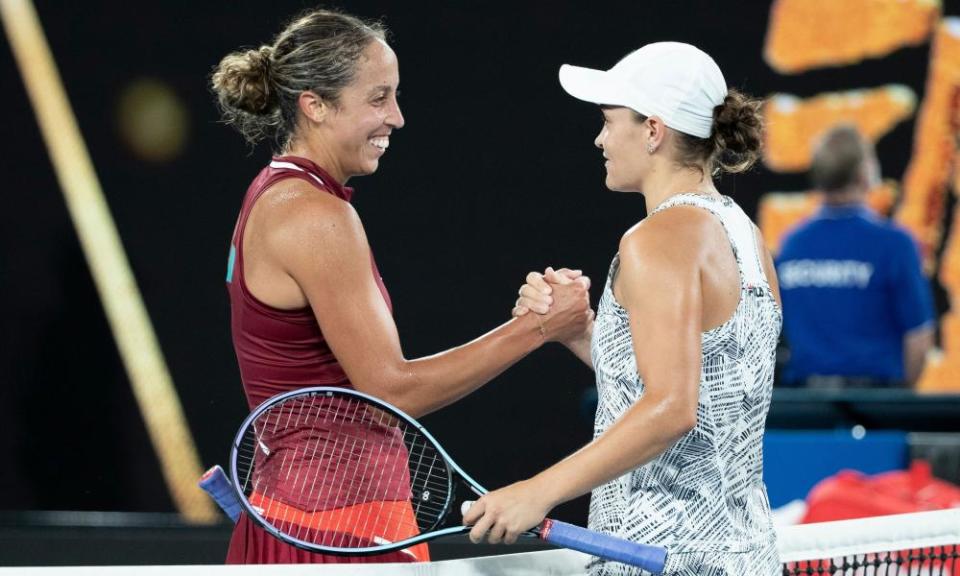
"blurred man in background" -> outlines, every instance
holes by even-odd
[[[830,130],[820,141],[814,153],[811,170],[812,185],[825,196],[821,210],[787,236],[777,262],[784,307],[784,327],[791,354],[783,380],[785,385],[813,387],[875,387],[912,386],[921,374],[927,352],[932,347],[934,330],[932,300],[929,285],[923,274],[917,246],[907,231],[875,214],[864,204],[869,191],[879,183],[880,169],[873,147],[852,126],[844,125]]]

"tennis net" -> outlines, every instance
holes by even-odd
[[[778,530],[780,552],[784,576],[828,575],[833,576],[960,576],[960,508],[942,511],[926,512],[793,526]]]
[[[783,576],[827,575],[832,576],[960,576],[960,561],[957,548],[960,543],[960,509],[794,526],[777,529]],[[515,576],[584,576],[590,557],[575,551],[559,549],[411,564],[376,564],[236,566],[86,566],[75,567],[0,568],[0,576],[251,576],[377,576],[384,574],[395,576],[489,576],[493,574]],[[527,545],[518,549],[540,547],[537,541],[527,540]],[[774,576],[747,572],[748,576]],[[464,535],[453,539],[466,542]]]

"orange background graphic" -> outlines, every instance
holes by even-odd
[[[867,59],[881,59],[900,49],[929,42],[930,52],[926,84],[918,111],[915,94],[909,87],[893,83],[877,87],[837,86],[838,90],[814,95],[772,94],[764,107],[768,125],[763,162],[772,172],[802,172],[808,168],[814,143],[825,131],[839,123],[854,123],[868,139],[878,144],[896,125],[916,115],[911,156],[902,182],[888,180],[870,195],[869,204],[878,214],[889,215],[913,233],[921,250],[927,270],[946,292],[948,304],[960,296],[960,237],[955,233],[944,239],[948,193],[956,192],[960,174],[955,169],[958,158],[956,141],[960,127],[960,18],[943,17],[939,2],[928,0],[854,0],[839,2],[824,0],[777,0],[772,5],[764,52],[766,63],[783,76],[799,74],[818,68],[855,67]],[[776,252],[786,232],[815,211],[821,198],[814,192],[769,192],[760,199],[757,216],[769,247]],[[940,326],[942,351],[930,357],[918,387],[922,391],[960,390],[960,319],[952,310],[943,315]]]

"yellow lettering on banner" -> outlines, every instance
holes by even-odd
[[[783,74],[794,74],[821,67],[851,65],[868,58],[882,57],[906,46],[918,45],[926,41],[940,15],[941,7],[939,0],[777,0],[772,4],[764,52],[765,61],[775,70]]]
[[[903,180],[903,202],[896,215],[897,221],[912,232],[920,244],[927,269],[933,270],[936,251],[942,239],[946,191],[951,179],[957,149],[956,145],[957,129],[954,110],[960,85],[960,18],[947,18],[938,26],[934,37],[924,97],[918,114],[914,135],[913,153]]]
[[[766,128],[763,159],[767,167],[778,172],[798,172],[809,169],[814,147],[818,138],[833,126],[845,122],[854,124],[866,138],[874,142],[880,139],[900,122],[913,116],[916,105],[916,96],[910,88],[900,85],[889,85],[875,89],[828,93],[809,98],[804,98],[783,94],[774,94],[766,101],[763,112],[766,123]]]
[[[941,284],[948,294],[951,307],[940,319],[940,344],[942,352],[933,358],[928,358],[924,371],[917,384],[917,390],[930,392],[951,391],[960,391],[960,316],[954,311],[958,293],[960,293],[960,232],[953,228],[941,257],[939,276]],[[955,227],[960,219],[960,208],[956,208],[952,216]]]
[[[955,197],[960,189],[960,154],[955,141],[960,134],[960,19],[950,18],[941,23],[933,46],[927,90],[931,94],[929,110],[926,97],[915,136],[914,152],[905,182],[913,184],[908,204],[907,197],[897,219],[926,241],[924,251],[928,264],[933,264],[937,245],[942,235],[947,184],[952,184]],[[948,296],[950,308],[940,319],[941,354],[928,360],[917,386],[918,390],[931,392],[960,391],[960,315],[955,311],[960,293],[960,217],[960,203],[951,214],[952,226],[940,258],[937,277]],[[935,154],[936,158],[924,159],[923,154]]]

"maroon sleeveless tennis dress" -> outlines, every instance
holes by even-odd
[[[287,156],[274,158],[270,165],[262,170],[246,192],[231,243],[226,282],[231,305],[232,336],[246,398],[251,409],[274,395],[308,386],[337,386],[353,388],[326,341],[311,308],[284,310],[266,305],[250,293],[244,281],[242,241],[245,225],[254,204],[266,190],[282,179],[298,178],[349,203],[353,190],[341,185],[312,161],[299,157]],[[414,560],[410,553],[401,551],[372,557],[342,557],[317,554],[299,549],[274,538],[243,514],[234,529],[226,559],[227,564],[338,563],[362,563],[407,562]],[[391,302],[371,254],[372,274],[388,306],[392,310]]]

